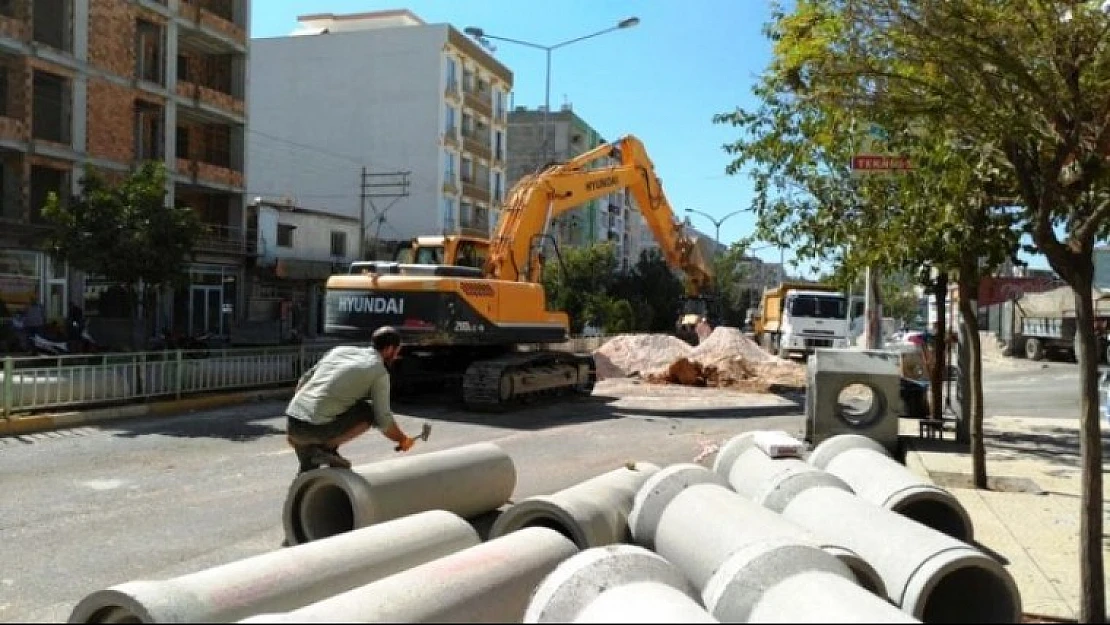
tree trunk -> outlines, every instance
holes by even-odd
[[[961,370],[961,382],[967,380],[967,390],[961,403],[961,417],[969,431],[973,481],[976,488],[987,489],[986,453],[983,429],[984,412],[983,405],[981,348],[975,300],[977,296],[977,276],[970,272],[961,270],[959,281],[959,299],[958,304],[962,323],[965,329],[967,355],[962,361],[967,363],[967,370]]]
[[[937,321],[936,333],[933,338],[934,346],[934,353],[930,376],[930,399],[931,403],[930,418],[939,421],[943,416],[943,387],[946,377],[946,346],[947,330],[945,321],[946,313],[946,304],[948,289],[948,274],[941,270],[934,282],[934,294],[936,299]]]
[[[1093,270],[1092,265],[1088,271],[1079,270],[1074,272],[1069,281],[1075,292],[1076,326],[1079,351],[1077,355],[1080,372],[1080,425],[1081,483],[1080,569],[1081,591],[1080,621],[1090,623],[1106,622],[1104,565],[1102,552],[1103,534],[1103,475],[1101,437],[1097,379],[1099,353],[1092,296]]]

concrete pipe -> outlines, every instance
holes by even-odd
[[[525,613],[523,623],[708,623],[717,622],[696,600],[697,593],[680,571],[659,555],[637,546],[620,544],[588,549],[560,564],[537,588]]]
[[[412,568],[380,580],[286,613],[258,615],[240,622],[267,623],[394,622],[399,623],[459,622],[521,622],[533,591],[558,565],[579,551],[574,543],[554,530],[538,527],[530,527]]]
[[[801,460],[793,458],[772,458],[757,448],[750,432],[735,437],[726,443],[714,464],[713,470],[728,482],[732,489],[741,495],[775,512],[780,512],[795,495],[803,490],[818,486],[838,488],[847,492],[854,491],[842,480]]]
[[[550,495],[531,497],[517,502],[498,517],[491,530],[490,537],[495,538],[528,526],[542,526],[557,530],[575,542],[581,550],[616,543],[628,542],[630,538],[627,519],[636,493],[646,480],[660,468],[650,463],[637,463],[629,467],[621,467]]]
[[[324,468],[300,474],[291,485],[283,508],[283,522],[288,543],[296,545],[427,510],[444,510],[468,518],[495,510],[508,501],[516,485],[516,472],[512,459],[499,447],[491,443],[480,443],[429,453],[397,458],[355,467],[351,470]]]
[[[709,612],[722,622],[781,623],[914,623],[920,622],[875,595],[865,591],[853,582],[847,568],[841,563],[822,551],[808,545],[800,545],[780,537],[754,542],[741,548],[722,560],[719,568],[711,575],[702,592],[704,602]]]
[[[77,604],[69,618],[69,623],[155,623],[230,622],[264,611],[291,610],[481,543],[477,533],[464,519],[444,511],[428,511],[311,543],[259,555],[164,581],[133,581],[92,593]]]
[[[678,551],[675,562],[699,588],[704,586],[721,561],[702,559],[689,541],[705,541],[711,544],[716,552],[725,556],[750,544],[771,539],[781,539],[790,543],[817,547],[844,563],[861,587],[880,596],[887,597],[882,579],[874,568],[851,549],[819,539],[814,534],[726,488],[717,484],[708,483],[689,486],[671,500],[656,523],[654,542],[658,551],[669,545],[667,554]],[[636,518],[647,526],[652,524],[642,514]]]
[[[658,471],[648,478],[637,492],[634,498],[633,507],[628,518],[628,523],[634,542],[648,549],[655,549],[654,542],[658,523],[664,511],[673,499],[688,487],[699,484],[714,484],[725,487],[724,481],[718,476],[704,467],[693,463],[678,463],[666,467]]]
[[[963,542],[838,489],[817,487],[800,492],[783,510],[783,516],[821,536],[856,552],[874,566],[882,578],[893,602],[906,612],[926,622],[1000,623],[1021,621],[1021,604],[1019,591],[1012,577],[997,561]]]
[[[919,476],[889,456],[882,446],[868,438],[857,435],[839,435],[826,440],[815,448],[808,460],[811,464],[844,480],[860,498],[907,517],[959,540],[972,543],[974,530],[971,517],[956,497],[944,489]]]

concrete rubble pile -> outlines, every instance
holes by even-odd
[[[147,622],[521,622],[525,623],[774,622],[1021,622],[1018,588],[1005,569],[971,543],[972,528],[966,514],[946,491],[911,475],[881,450],[853,435],[829,438],[802,460],[804,445],[780,433],[748,433],[731,438],[720,450],[712,466],[632,462],[552,494],[510,501],[517,480],[514,461],[494,443],[480,443],[344,469],[321,468],[298,476],[291,486],[283,512],[289,547],[167,580],[126,582],[82,598],[69,617],[72,623]],[[485,538],[479,520],[497,515]]]
[[[805,366],[779,358],[768,353],[736,328],[720,326],[695,348],[672,336],[663,334],[626,334],[613,337],[594,352],[599,379],[636,376],[653,383],[706,387],[728,388],[749,392],[767,392],[776,387],[802,388],[805,384]]]

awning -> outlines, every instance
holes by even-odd
[[[273,269],[276,277],[294,280],[326,280],[329,276],[342,271],[341,267],[328,261],[320,261],[293,259],[279,259]]]

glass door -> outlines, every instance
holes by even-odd
[[[190,320],[190,333],[194,336],[204,334],[223,335],[222,321],[223,291],[222,286],[207,285],[195,285],[190,287],[191,295]]]

